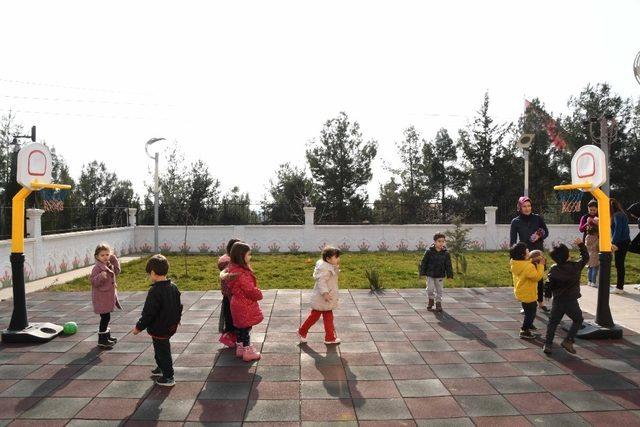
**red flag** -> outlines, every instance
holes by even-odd
[[[525,110],[531,108],[535,114],[543,118],[545,122],[545,128],[550,139],[552,144],[558,150],[562,150],[566,148],[567,144],[566,140],[560,135],[560,130],[557,125],[556,121],[551,118],[548,114],[535,106],[532,103],[525,99]]]

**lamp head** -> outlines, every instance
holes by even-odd
[[[148,148],[151,145],[159,141],[165,140],[165,138],[150,138],[145,144],[145,151],[147,155],[151,158],[155,158],[155,156],[153,156],[149,153]]]

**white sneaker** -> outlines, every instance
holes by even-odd
[[[589,281],[588,286],[595,288],[597,288],[597,284],[594,282],[590,282]]]
[[[620,289],[616,287],[612,291],[612,293],[622,295],[620,294],[624,294],[626,292],[622,289]]]
[[[634,287],[635,290],[639,290],[640,292],[640,284],[636,285]]]
[[[299,343],[304,344],[302,343],[307,343],[307,338],[301,335],[299,331],[298,333],[299,341]]]
[[[324,344],[328,345],[335,344],[340,344],[341,340],[341,339],[336,337],[333,341],[324,341]]]

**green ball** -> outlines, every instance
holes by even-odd
[[[71,335],[76,333],[78,329],[77,323],[73,322],[68,322],[64,324],[63,329],[63,333],[67,335]]]

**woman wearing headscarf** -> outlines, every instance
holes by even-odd
[[[536,250],[544,250],[544,241],[549,235],[548,229],[543,219],[540,215],[532,213],[532,204],[529,197],[524,196],[519,198],[517,208],[519,214],[511,221],[510,236],[510,247],[519,242],[522,242],[526,244],[529,251]],[[547,313],[549,310],[544,303],[544,284],[542,279],[538,283],[538,299],[538,307]]]

